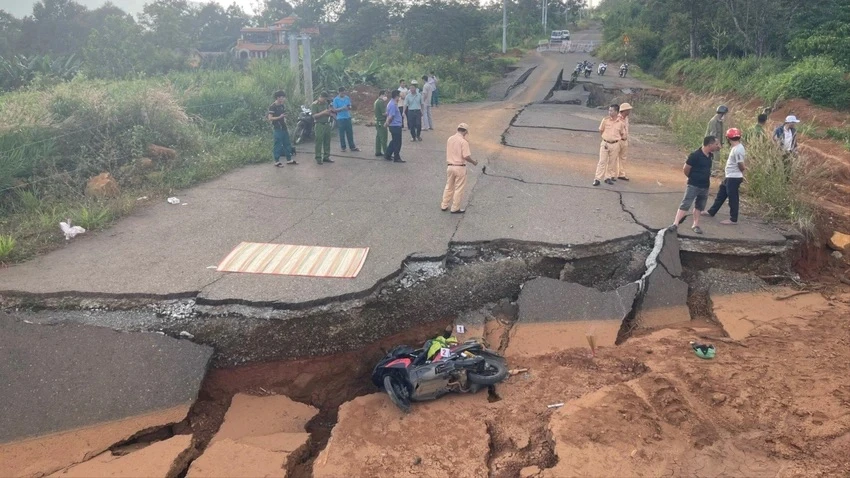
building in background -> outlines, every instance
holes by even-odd
[[[315,27],[308,27],[302,28],[297,26],[298,16],[290,16],[275,22],[272,26],[260,27],[245,27],[240,30],[240,36],[234,49],[236,57],[241,59],[260,58],[266,58],[273,52],[284,52],[288,50],[288,35],[293,32],[314,36],[319,35],[319,29]]]

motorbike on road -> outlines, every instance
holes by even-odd
[[[415,350],[405,345],[394,347],[375,367],[371,377],[374,385],[385,390],[393,403],[406,413],[410,411],[411,403],[437,399],[449,393],[475,393],[482,389],[499,383],[509,375],[505,359],[497,353],[488,349],[476,340],[470,340],[461,344],[445,335],[427,342],[423,348]]]
[[[297,119],[296,128],[293,137],[293,143],[297,145],[315,138],[314,128],[315,123],[311,109],[308,106],[302,105],[300,106],[301,112]],[[332,130],[335,125],[335,118],[331,115],[330,122],[330,126]]]
[[[586,63],[584,70],[584,77],[588,79],[591,75],[593,68],[593,63]]]
[[[607,64],[603,62],[599,64],[597,69],[597,73],[599,76],[603,76],[605,73],[607,69]]]
[[[623,63],[625,64],[622,64],[619,71],[619,75],[621,78],[625,78],[627,74],[629,66],[627,63]]]

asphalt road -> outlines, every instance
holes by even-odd
[[[423,142],[411,143],[406,131],[402,154],[408,163],[392,164],[372,155],[373,129],[356,125],[355,137],[363,152],[340,153],[334,140],[334,164],[318,165],[311,160],[308,145],[300,150],[298,165],[275,169],[270,163],[242,168],[215,180],[176,194],[186,205],[171,205],[163,201],[142,207],[107,231],[81,236],[60,249],[20,265],[0,270],[0,291],[34,294],[155,297],[196,296],[215,303],[237,302],[279,306],[306,305],[365,294],[385,278],[397,272],[410,255],[441,257],[450,244],[501,239],[560,245],[585,245],[643,233],[647,225],[657,229],[671,221],[685,183],[680,171],[684,155],[656,128],[635,126],[630,169],[631,182],[597,188],[589,188],[597,160],[598,140],[594,131],[604,112],[582,106],[538,104],[548,95],[561,68],[570,68],[588,55],[531,52],[522,62],[523,67],[537,66],[527,80],[502,101],[447,105],[433,109],[437,130],[422,132]],[[211,269],[242,241],[371,248],[366,263],[356,279],[340,279],[221,273]],[[472,152],[482,165],[469,168],[466,215],[454,215],[438,210],[445,179],[445,142],[460,122],[470,123]],[[706,221],[704,240],[712,238],[780,242],[785,238],[766,227],[742,225],[733,230]],[[641,86],[632,78],[593,76],[591,80],[611,89]],[[575,33],[575,40],[599,37],[592,33]],[[621,202],[629,197],[628,211]],[[508,126],[518,112],[515,125]]]

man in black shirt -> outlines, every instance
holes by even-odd
[[[694,204],[693,224],[692,228],[695,233],[699,234],[703,232],[699,226],[699,220],[701,213],[705,208],[709,192],[713,153],[721,149],[718,139],[713,136],[705,136],[703,146],[689,155],[683,168],[683,172],[688,179],[686,192],[675,217],[672,228],[677,228],[679,224],[683,222],[689,208]]]
[[[286,164],[298,164],[292,158],[292,150],[289,136],[285,120],[285,106],[286,94],[282,91],[278,91],[274,93],[274,101],[269,108],[267,114],[267,120],[272,123],[274,134],[274,138],[273,157],[275,166],[282,167],[283,165],[280,160],[281,156],[286,156]]]

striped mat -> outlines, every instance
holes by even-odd
[[[216,271],[321,277],[340,278],[353,278],[358,275],[366,259],[369,248],[346,248],[241,242],[218,266]]]

